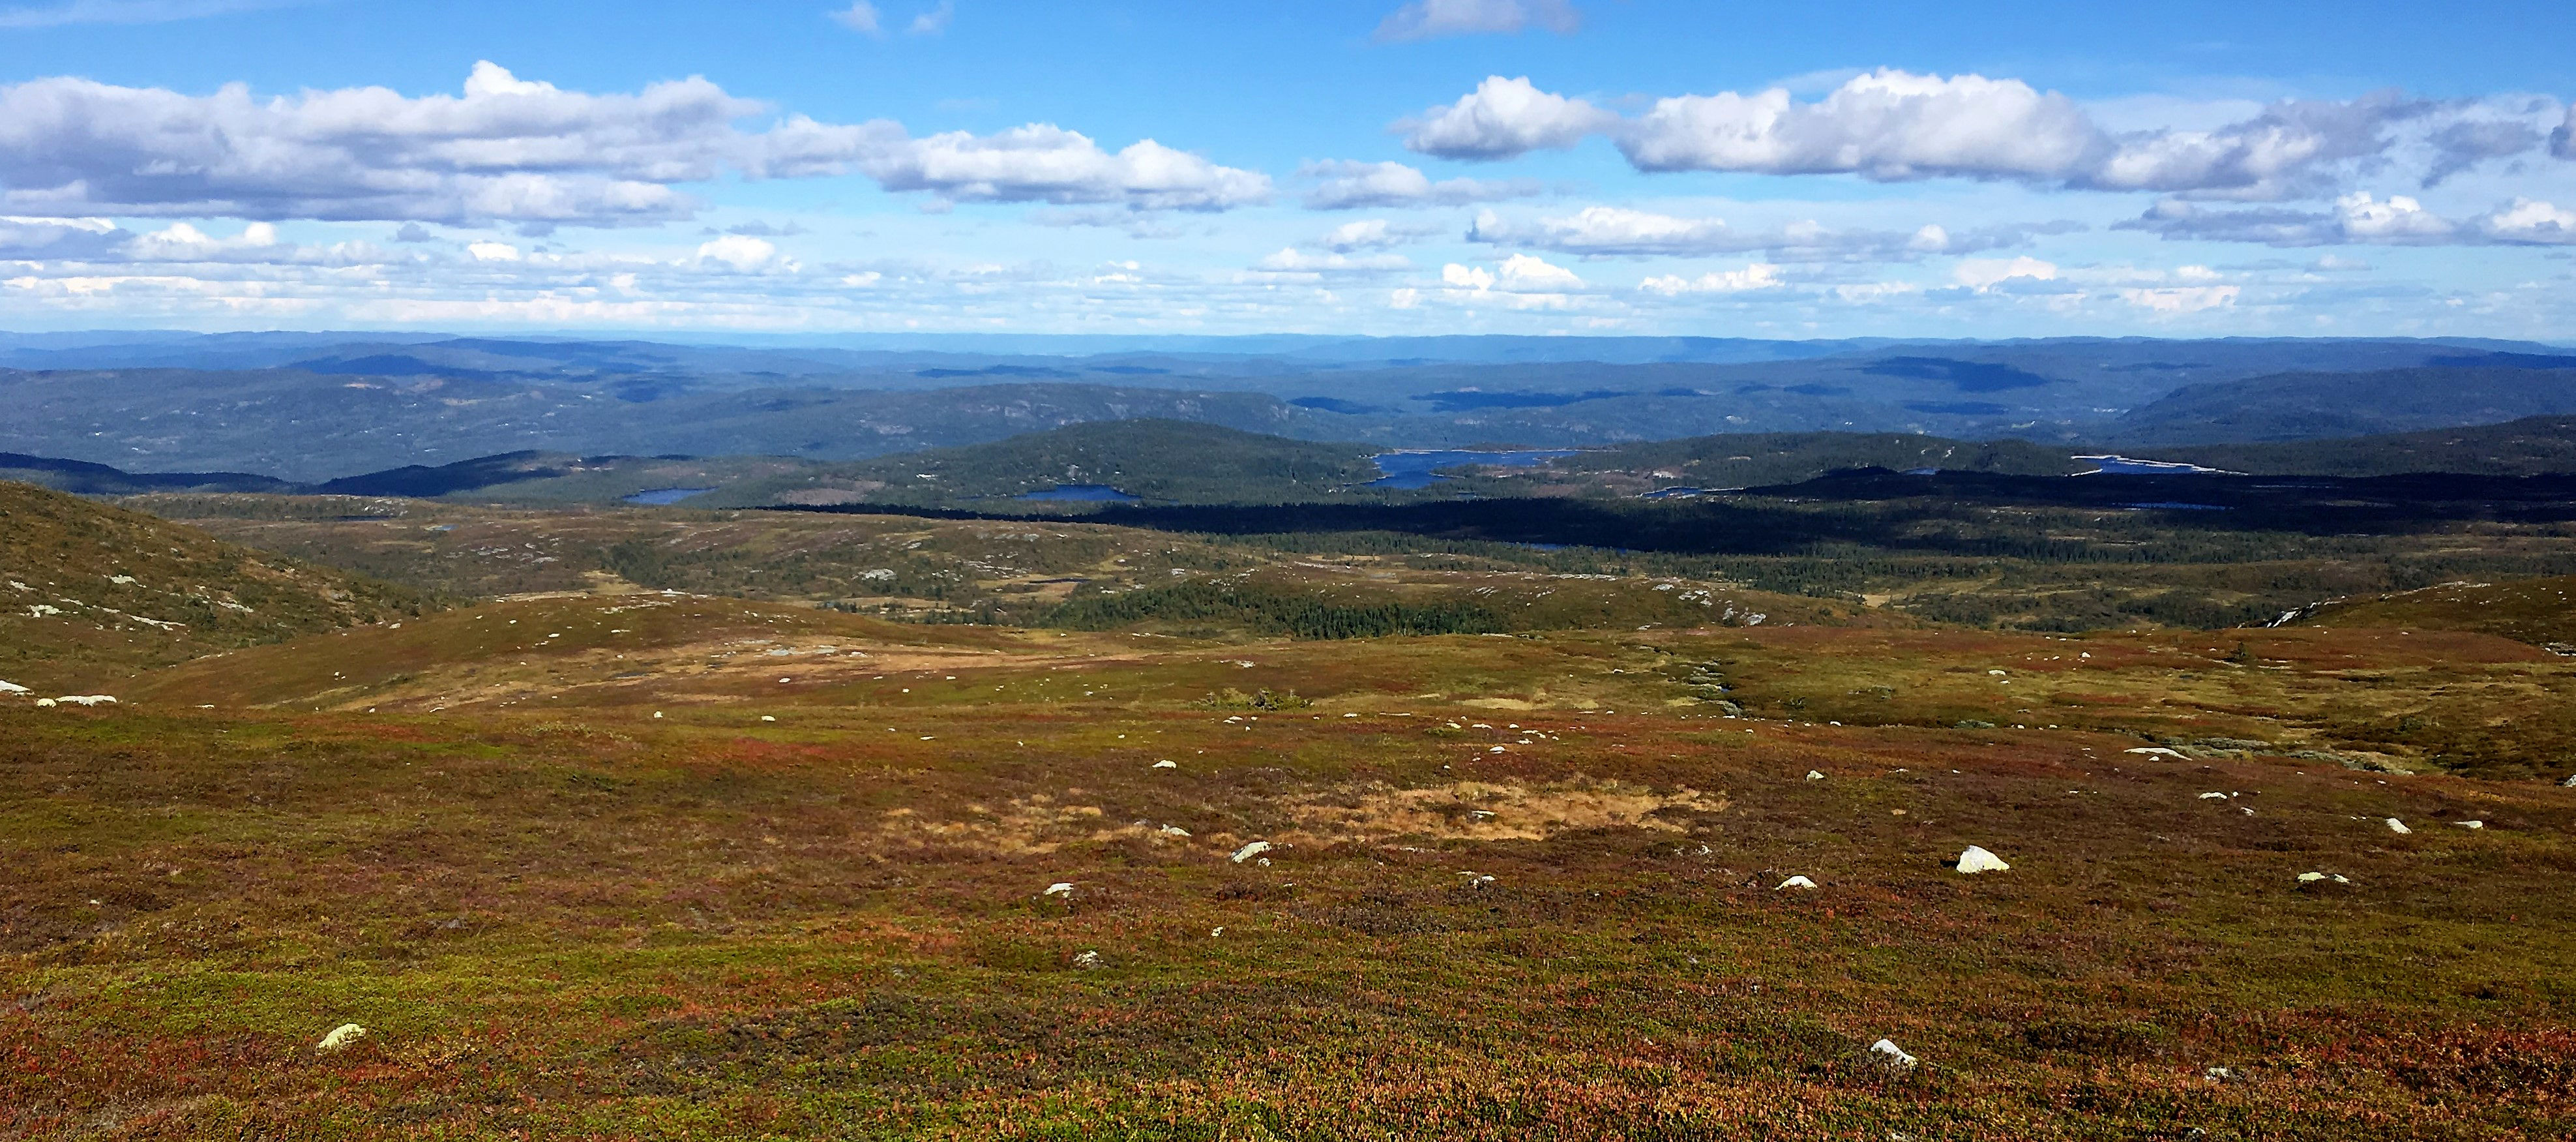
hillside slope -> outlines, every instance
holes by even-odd
[[[986,443],[832,466],[729,487],[692,502],[692,506],[871,503],[923,506],[991,506],[989,502],[1071,485],[1106,486],[1153,503],[1277,503],[1310,500],[1379,478],[1370,446],[1303,441],[1172,419],[1139,419],[1078,424]]]
[[[421,596],[407,590],[221,542],[197,529],[20,483],[0,482],[0,678],[41,692],[113,692],[113,683],[148,667],[336,627],[419,614],[426,608]]]
[[[2465,425],[2492,425],[2528,417],[2576,413],[2576,369],[2508,367],[2429,367],[2350,373],[2288,373],[2242,381],[2189,385],[2121,417],[2104,434],[2108,443],[2165,445],[2304,440],[2409,432]]]
[[[2155,450],[2153,458],[2182,461],[2256,475],[2370,476],[2428,472],[2515,476],[2576,472],[2576,416],[2551,415],[2524,418],[2500,424],[2313,441],[2190,446]]]
[[[1724,434],[1623,445],[1559,457],[1531,470],[1487,469],[1478,480],[1457,487],[1486,495],[1594,493],[1637,495],[1667,488],[1726,489],[1802,482],[1836,470],[1871,467],[1901,471],[1932,469],[2026,475],[2070,475],[2092,466],[2070,459],[2067,448],[2013,440],[1978,443],[1910,433],[1813,432]]]
[[[2375,628],[2467,631],[2495,635],[2567,654],[2576,654],[2576,575],[2491,582],[2453,582],[2407,592],[2335,600],[2304,608],[2293,621],[2303,625],[2349,628]]]

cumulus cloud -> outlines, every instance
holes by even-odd
[[[495,63],[476,64],[460,95],[406,97],[384,88],[348,88],[260,100],[240,84],[201,97],[64,77],[0,87],[0,210],[20,214],[398,220],[533,226],[653,223],[690,215],[698,204],[674,185],[711,180],[729,168],[748,177],[813,177],[859,170],[895,190],[926,190],[951,200],[1116,203],[1137,208],[1221,209],[1267,198],[1267,176],[1220,166],[1147,140],[1112,154],[1076,132],[1038,123],[982,138],[959,132],[915,139],[890,120],[844,127],[793,115],[753,131],[738,124],[769,110],[701,78],[655,83],[634,94],[588,94],[521,79]]]
[[[1317,180],[1302,201],[1309,209],[1332,210],[1401,207],[1449,206],[1534,196],[1544,189],[1533,180],[1485,180],[1462,178],[1434,181],[1418,169],[1402,163],[1330,160],[1308,164],[1300,169],[1299,175]]]
[[[1334,227],[1313,244],[1338,254],[1361,250],[1384,250],[1411,243],[1431,235],[1434,231],[1426,227],[1398,226],[1385,219],[1368,219],[1347,223]]]
[[[695,254],[701,262],[721,263],[741,272],[753,271],[769,264],[777,258],[778,250],[774,244],[760,238],[734,234],[729,234],[701,244]]]
[[[855,0],[848,8],[827,12],[827,18],[853,31],[873,37],[882,37],[884,33],[879,10],[867,0]]]
[[[1570,148],[1587,135],[1616,125],[1616,115],[1583,101],[1538,90],[1527,77],[1489,76],[1473,91],[1450,105],[1429,109],[1414,119],[1399,123],[1407,147],[1415,151],[1451,159],[1490,160],[1514,157],[1533,150]]]
[[[2239,286],[2220,286],[2146,287],[2118,288],[2116,295],[2130,305],[2164,315],[2176,315],[2232,306],[2236,303],[2241,291]]]
[[[1964,254],[2024,245],[2034,236],[2082,230],[2082,224],[2070,222],[2011,224],[1954,233],[1936,224],[1910,231],[1832,230],[1811,219],[1764,230],[1741,230],[1716,217],[1688,218],[1618,207],[1592,206],[1567,216],[1514,223],[1490,211],[1482,212],[1465,236],[1471,241],[1528,248],[1588,257],[1687,257],[1761,252],[1792,261],[1864,261],[1908,260],[1936,254]]]
[[[1710,272],[1695,278],[1687,278],[1680,275],[1667,275],[1647,278],[1640,283],[1640,290],[1672,296],[1688,293],[1734,293],[1779,288],[1785,285],[1778,265],[1767,263],[1752,263],[1740,270]]]
[[[2441,117],[2444,128],[2428,141],[2444,173],[2537,146],[2537,130],[2460,105],[2438,105],[2385,91],[2350,100],[2286,100],[2216,129],[2110,130],[2073,99],[2009,78],[1929,75],[1883,69],[1848,78],[1819,99],[1802,100],[1786,88],[1661,98],[1636,118],[1623,119],[1583,101],[1539,90],[1529,80],[1491,76],[1460,101],[1395,125],[1414,149],[1451,158],[1501,159],[1538,149],[1567,147],[1595,132],[1609,136],[1636,169],[1648,172],[1711,171],[1788,175],[1845,174],[1878,181],[1956,178],[2011,180],[2068,188],[2169,193],[2264,202],[2325,193],[2347,174],[2386,162],[2400,124]]]
[[[2576,214],[2543,200],[2517,198],[2481,216],[2463,220],[2444,218],[2410,196],[2392,195],[2383,200],[2365,191],[2338,196],[2329,212],[2272,207],[2211,209],[2189,202],[2168,199],[2158,203],[2139,218],[2115,224],[2116,228],[2151,232],[2168,239],[2246,242],[2282,247],[2333,245],[2576,245]]]
[[[119,248],[132,237],[107,218],[46,218],[0,217],[0,259],[83,259],[99,257]]]
[[[1312,254],[1291,247],[1282,249],[1262,259],[1254,268],[1260,273],[1304,276],[1370,274],[1380,274],[1413,268],[1410,260],[1396,254],[1352,255],[1341,253]]]
[[[2561,159],[2576,160],[2576,104],[2570,104],[2564,121],[2550,133],[2549,143],[2551,153]]]
[[[1384,43],[1478,34],[1513,34],[1535,26],[1565,36],[1580,30],[1580,13],[1566,0],[1414,0],[1388,16],[1378,27],[1374,38]]]
[[[1112,153],[1082,134],[1049,124],[1032,124],[986,136],[951,131],[918,139],[882,138],[860,149],[857,166],[892,191],[929,191],[949,201],[998,202],[1040,202],[1058,205],[1118,203],[1135,209],[1213,211],[1266,202],[1271,194],[1270,178],[1257,172],[1225,167],[1147,139]]]
[[[1621,132],[1620,147],[1634,166],[1647,171],[1718,170],[1784,174],[1855,173],[1885,181],[1944,175],[2059,179],[2081,168],[2100,143],[2100,132],[2071,99],[2038,91],[2021,82],[1968,75],[1948,78],[1885,70],[1854,77],[1817,102],[1800,102],[1781,87],[1749,95],[1732,92],[1664,98]]]
[[[909,33],[915,35],[938,35],[946,31],[954,19],[954,0],[941,0],[935,7],[916,16],[907,27]]]
[[[1981,293],[1990,292],[2012,280],[2053,281],[2059,277],[2059,268],[2051,263],[2025,255],[2009,259],[1964,259],[1954,268],[1953,279],[1960,285]]]

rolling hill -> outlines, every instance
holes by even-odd
[[[1367,445],[1312,442],[1169,419],[1139,419],[1074,425],[983,444],[931,450],[878,460],[823,466],[732,486],[693,501],[691,506],[874,503],[916,506],[980,506],[1065,486],[1104,486],[1151,503],[1294,503],[1328,497],[1380,477]]]
[[[418,615],[427,608],[423,597],[405,589],[230,544],[181,524],[20,483],[0,482],[0,678],[32,688],[85,693],[105,689],[143,668],[340,627]]]
[[[2189,446],[2155,449],[2152,456],[2254,475],[2372,476],[2427,472],[2517,476],[2576,472],[2576,417],[2551,414],[2482,426],[2309,441]]]
[[[2501,423],[2528,417],[2576,413],[2576,370],[2559,365],[2568,357],[2529,357],[2552,368],[2472,366],[2405,368],[2350,373],[2298,372],[2238,381],[2186,386],[2120,417],[2102,436],[2110,444],[2180,445],[2327,439]]]

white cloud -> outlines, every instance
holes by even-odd
[[[1949,175],[2061,179],[2079,171],[2104,143],[2101,133],[2072,101],[2059,94],[2040,92],[2019,81],[1968,75],[1946,78],[1885,69],[1853,78],[1816,103],[1799,103],[1785,90],[1663,98],[1622,133],[1619,144],[1634,166],[1647,171],[1718,170],[1787,174],[1854,173],[1882,181]]]
[[[2216,286],[2122,288],[2117,290],[2118,296],[2128,304],[2160,314],[2173,315],[2198,312],[2235,305],[2240,293],[2240,286]]]
[[[1541,186],[1530,180],[1484,180],[1457,178],[1434,182],[1419,169],[1392,160],[1372,163],[1346,160],[1329,160],[1305,165],[1298,173],[1319,180],[1303,200],[1308,208],[1321,210],[1454,205],[1532,196],[1541,193]]]
[[[1312,254],[1289,247],[1269,255],[1256,264],[1255,269],[1264,273],[1312,276],[1326,274],[1374,274],[1410,269],[1413,264],[1401,255],[1385,254],[1354,256],[1342,253]]]
[[[1418,289],[1407,287],[1390,291],[1389,302],[1390,308],[1402,310],[1415,308],[1420,302],[1420,293]]]
[[[2496,241],[2525,244],[2576,244],[2576,212],[2539,200],[2517,198],[2471,223],[2474,231]]]
[[[1884,281],[1879,282],[1839,285],[1832,288],[1838,298],[1847,302],[1862,303],[1884,302],[1892,299],[1922,293],[1922,287],[1915,283],[1899,281]]]
[[[1480,292],[1490,290],[1497,280],[1491,270],[1454,263],[1443,266],[1442,280],[1445,285],[1457,288],[1474,290]]]
[[[0,259],[89,258],[99,256],[120,247],[132,237],[107,218],[50,218],[0,217]]]
[[[1272,189],[1268,176],[1256,172],[1220,166],[1198,156],[1145,139],[1112,154],[1081,134],[1049,124],[1033,124],[984,136],[952,131],[919,139],[884,139],[860,158],[857,165],[892,191],[928,191],[953,201],[1043,202],[1057,205],[1119,203],[1138,209],[1221,210],[1268,201]]]
[[[652,84],[635,94],[593,95],[519,79],[503,67],[478,62],[459,96],[406,97],[384,88],[347,88],[260,100],[239,84],[202,97],[63,77],[0,88],[0,210],[23,215],[122,215],[600,225],[658,222],[689,215],[698,204],[673,184],[710,181],[729,168],[752,178],[828,176],[859,169],[895,190],[928,190],[953,200],[1120,204],[1135,208],[1223,209],[1268,198],[1267,176],[1220,166],[1147,140],[1111,154],[1077,133],[1038,123],[980,138],[959,131],[916,140],[891,120],[844,127],[793,115],[755,131],[737,125],[769,109],[698,78]]]
[[[1647,278],[1640,283],[1640,290],[1671,296],[1687,293],[1733,293],[1778,288],[1786,284],[1779,274],[1780,266],[1767,263],[1753,263],[1740,270],[1709,272],[1695,279],[1674,275]]]
[[[2429,122],[2418,142],[2439,176],[2538,144],[2537,131],[2467,105],[2437,105],[2384,92],[2346,101],[2293,99],[2214,128],[2111,131],[2075,101],[2015,79],[1966,74],[1945,77],[1882,69],[1851,77],[1816,101],[1801,101],[1787,88],[1661,98],[1637,119],[1622,119],[1582,101],[1538,90],[1526,80],[1492,76],[1458,102],[1399,125],[1413,149],[1454,158],[1498,159],[1537,149],[1569,147],[1590,133],[1609,134],[1636,169],[1649,172],[1714,171],[1792,175],[1847,174],[1882,182],[1948,177],[2013,180],[2060,187],[2121,191],[2149,190],[2244,200],[2276,200],[2317,194],[2389,155],[2399,124]]]
[[[2550,152],[2558,158],[2576,161],[2576,103],[2570,103],[2564,121],[2552,131],[2549,137]]]
[[[954,18],[954,0],[940,0],[936,7],[917,16],[908,24],[907,31],[913,35],[940,35],[949,27]]]
[[[1765,230],[1738,230],[1716,217],[1686,218],[1620,207],[1592,206],[1567,216],[1513,224],[1491,211],[1481,213],[1466,236],[1470,241],[1533,248],[1588,257],[1703,256],[1764,251],[1787,261],[1908,260],[1930,254],[1965,254],[2026,244],[2032,236],[2084,229],[2080,224],[2065,222],[1996,226],[1953,234],[1936,224],[1909,231],[1832,230],[1811,219]]]
[[[2449,237],[2454,229],[2451,223],[2425,210],[2417,199],[2395,194],[2382,203],[2366,192],[2356,192],[2337,198],[2336,207],[2339,228],[2348,241],[2387,244],[2438,242]]]
[[[716,262],[728,265],[739,271],[747,272],[771,263],[778,256],[775,244],[759,238],[743,235],[728,234],[702,244],[697,248],[696,256],[699,260]]]
[[[1384,250],[1412,243],[1433,233],[1431,229],[1419,227],[1399,227],[1384,219],[1367,219],[1342,224],[1329,231],[1314,244],[1336,253],[1346,253],[1358,250]]]
[[[317,0],[74,0],[50,7],[16,7],[0,9],[0,29],[41,28],[88,24],[131,25],[164,23],[309,4]]]
[[[1464,35],[1517,33],[1529,27],[1542,28],[1560,35],[1570,35],[1580,29],[1580,13],[1566,0],[1414,0],[1386,17],[1374,35],[1379,42],[1396,42]]]
[[[1404,143],[1411,150],[1446,158],[1483,160],[1508,158],[1539,149],[1570,148],[1587,135],[1610,127],[1617,117],[1586,102],[1538,90],[1527,77],[1489,76],[1472,92],[1447,106],[1428,110],[1419,117],[1396,125],[1406,132]]]
[[[1500,287],[1512,291],[1550,291],[1581,288],[1585,283],[1572,271],[1553,265],[1535,256],[1516,254],[1506,259],[1500,269]]]
[[[475,241],[466,247],[468,254],[477,262],[516,262],[522,260],[523,254],[518,248],[509,244],[495,241]]]
[[[848,8],[827,12],[826,17],[853,31],[873,37],[882,37],[884,33],[879,10],[867,0],[855,0]]]
[[[2051,263],[2026,256],[2009,259],[1964,259],[1954,268],[1953,277],[1957,283],[1981,293],[1991,291],[2006,282],[2016,279],[2050,281],[2059,278],[2059,268]]]
[[[2169,239],[2247,242],[2283,247],[2355,244],[2378,245],[2576,245],[2576,215],[2547,201],[2519,197],[2485,214],[2464,221],[2441,217],[2410,196],[2392,195],[2383,200],[2365,191],[2337,197],[2330,213],[2278,208],[2209,210],[2188,202],[2169,199],[2158,203],[2137,219],[2117,224],[2117,228],[2147,231]]]

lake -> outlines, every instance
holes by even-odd
[[[1494,465],[1516,467],[1535,466],[1550,458],[1576,454],[1576,450],[1517,450],[1507,451],[1405,450],[1379,454],[1371,458],[1384,475],[1365,486],[1404,489],[1420,489],[1449,478],[1433,474],[1435,469],[1465,465]]]
[[[2225,470],[2178,462],[2146,460],[2113,455],[2080,455],[2069,458],[2096,464],[2096,471],[2082,474],[2134,475],[2220,474],[2228,474]]]
[[[670,505],[686,498],[715,490],[711,488],[666,488],[639,492],[622,498],[624,502],[647,505]]]
[[[1126,503],[1140,502],[1139,497],[1129,495],[1109,485],[1062,485],[1049,489],[1021,494],[1013,499],[1024,501],[1060,501]]]

